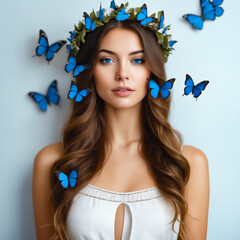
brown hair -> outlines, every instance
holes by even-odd
[[[104,102],[94,90],[80,104],[72,100],[72,111],[67,122],[63,128],[62,135],[63,153],[61,157],[53,166],[51,170],[51,179],[52,191],[51,200],[53,215],[53,222],[55,233],[52,239],[68,239],[66,228],[66,219],[73,198],[90,180],[94,175],[102,169],[104,160],[107,157],[105,144],[108,140],[105,131],[105,121],[103,117],[104,109]],[[184,195],[185,186],[189,178],[190,168],[188,162],[181,153],[182,137],[180,133],[172,128],[168,120],[171,98],[171,96],[164,100],[160,95],[156,99],[152,98],[149,90],[142,102],[142,109],[141,114],[143,133],[139,146],[139,152],[148,162],[156,179],[158,187],[165,198],[169,200],[175,211],[175,215],[172,221],[172,230],[176,221],[180,221],[180,229],[178,237],[179,240],[186,239],[185,228],[183,222],[187,212],[187,205]],[[88,87],[94,89],[93,70],[96,62],[99,45],[104,35],[110,30],[114,28],[119,27],[133,30],[140,36],[143,45],[145,56],[151,67],[151,77],[161,86],[166,80],[163,55],[154,33],[149,29],[142,27],[137,21],[129,20],[121,22],[115,20],[111,20],[106,24],[87,34],[85,43],[81,47],[77,59],[78,64],[88,64],[93,67],[83,72],[77,77],[76,82],[79,89],[84,89]],[[77,183],[76,187],[71,189],[63,190],[54,172],[56,169],[68,174],[76,167],[79,167]]]

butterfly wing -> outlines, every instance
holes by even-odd
[[[206,87],[208,85],[209,81],[205,80],[206,81],[203,81],[199,83],[194,87],[193,91],[193,95],[196,99],[200,96],[202,92]]]
[[[84,11],[85,22],[85,26],[87,30],[92,30],[92,32],[95,28],[95,22],[92,22],[92,21],[89,15],[85,12]]]
[[[38,41],[39,45],[36,49],[36,55],[38,56],[42,56],[46,51],[49,47],[48,40],[46,33],[42,30],[40,28],[39,35],[39,39]]]
[[[87,67],[86,65],[78,65],[74,70],[73,76],[75,77],[79,75],[79,73],[83,72]]]
[[[188,95],[193,91],[194,85],[193,81],[190,75],[187,74],[186,77],[185,83],[186,87],[184,89],[184,95]]]
[[[165,34],[168,29],[168,26],[166,26],[162,32],[163,36]]]
[[[171,40],[169,43],[169,47],[173,50],[175,50],[173,47],[174,44],[178,42],[175,40]]]
[[[57,92],[58,91],[57,86],[57,82],[55,79],[50,85],[47,92],[47,96],[48,100],[54,104],[58,104],[60,99],[60,97]]]
[[[72,71],[76,66],[76,57],[70,56],[68,59],[68,61],[69,63],[65,65],[65,71],[68,73]]]
[[[165,99],[169,97],[170,93],[169,89],[172,89],[175,79],[173,78],[167,81],[161,86],[160,90],[162,98]]]
[[[77,181],[78,174],[76,170],[74,170],[70,173],[69,178],[69,183],[72,188],[76,185]]]
[[[114,0],[112,0],[110,6],[110,8],[115,9],[116,5]]]
[[[38,105],[41,111],[45,111],[47,110],[47,106],[48,104],[47,100],[45,96],[39,93],[35,92],[29,92],[28,95],[32,97],[35,102],[39,104]]]
[[[159,29],[163,28],[164,16],[164,11],[161,11],[160,19],[158,20],[160,20],[159,23],[158,29]],[[165,31],[166,31],[166,30],[165,29]],[[164,33],[163,32],[163,34],[164,34]]]
[[[119,21],[123,21],[129,18],[129,14],[125,12],[125,10],[126,9],[122,8],[121,9],[117,14],[116,18],[115,19]]]
[[[69,44],[67,44],[66,47],[69,53],[71,54],[72,50],[71,45]],[[65,68],[65,70],[66,70],[66,69]]]
[[[148,79],[150,90],[151,88],[151,95],[154,99],[155,98],[158,96],[159,91],[159,87],[157,83],[155,81],[148,78],[147,81]]]
[[[222,16],[222,15],[224,11],[222,7],[215,7],[215,15],[218,17]]]
[[[102,9],[101,3],[100,5],[99,16],[100,20],[104,20],[104,9]]]
[[[75,98],[76,94],[77,96],[78,89],[76,83],[73,81],[71,81],[71,85],[70,90],[68,93],[68,98],[71,99]]]
[[[48,61],[52,60],[53,56],[54,58],[54,53],[58,52],[64,44],[66,44],[67,41],[63,40],[59,41],[58,41],[54,43],[48,48],[46,56],[46,60]]]
[[[145,3],[141,8],[141,10],[137,15],[137,20],[142,20],[146,18],[147,16],[147,8]]]
[[[153,22],[153,18],[148,17],[144,19],[140,22],[141,25],[145,26],[150,23]]]
[[[203,28],[203,20],[201,16],[199,16],[192,14],[187,14],[183,15],[183,18],[187,20],[191,25],[192,23],[192,26],[196,29],[202,30]]]
[[[85,97],[91,92],[92,92],[92,89],[86,88],[88,89],[84,89],[80,91],[79,92],[77,95],[76,99],[75,100],[76,102],[80,102],[84,99],[82,98]]]
[[[68,189],[68,185],[69,183],[67,175],[57,170],[56,169],[55,174],[56,174],[58,178],[61,183],[62,187],[66,189],[67,187]]]

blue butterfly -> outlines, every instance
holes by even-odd
[[[61,183],[62,187],[66,189],[67,189],[69,185],[69,183],[72,188],[75,187],[76,183],[77,183],[78,173],[78,169],[74,170],[73,169],[69,175],[69,177],[67,177],[67,175],[62,172],[61,172],[57,170],[56,169],[55,173]]]
[[[201,6],[202,10],[201,12],[201,16],[196,15],[192,14],[187,14],[183,15],[183,19],[184,18],[196,29],[202,30],[203,28],[203,22],[206,20],[215,20],[216,17],[221,17],[224,11],[222,7],[218,7],[223,3],[223,0],[214,0],[211,2],[208,0],[201,0]]]
[[[174,78],[170,79],[164,83],[163,84],[159,89],[159,85],[153,80],[149,78],[148,77],[149,86],[151,89],[151,94],[153,98],[156,98],[158,95],[160,89],[160,92],[163,99],[165,99],[169,97],[170,93],[169,88],[170,90],[173,86],[175,80]]]
[[[48,39],[46,33],[42,30],[40,30],[39,33],[39,39],[38,41],[39,45],[36,49],[36,55],[38,56],[42,56],[44,54],[46,55],[46,59],[48,62],[52,60],[54,56],[54,53],[58,52],[64,44],[66,44],[67,41],[61,40],[62,41],[58,41],[49,46]]]
[[[73,39],[76,35],[76,32],[74,31],[69,31],[70,35],[70,38],[68,38],[69,42],[72,43]],[[67,44],[66,47],[70,54],[71,54],[72,50],[72,49],[70,44]]]
[[[201,82],[196,85],[194,85],[193,81],[190,75],[187,74],[186,77],[185,83],[186,87],[184,89],[184,94],[181,96],[188,95],[192,92],[194,98],[195,97],[197,101],[197,98],[203,93],[201,92],[205,89],[209,82],[208,80],[205,80]]]
[[[105,10],[106,9],[102,9],[101,3],[100,5],[99,16],[100,20],[104,20],[104,14],[103,14]]]
[[[47,95],[45,96],[39,93],[35,92],[29,92],[28,95],[32,97],[35,102],[38,103],[40,110],[45,111],[47,110],[47,105],[49,104],[50,106],[50,102],[54,104],[58,104],[60,100],[60,96],[57,93],[57,80],[54,80],[50,85],[47,92]]]
[[[150,17],[147,17],[147,8],[146,4],[143,4],[142,8],[141,6],[141,10],[137,15],[137,20],[138,20],[142,21],[139,23],[144,26],[145,26],[150,23],[154,21],[154,18]]]
[[[162,34],[165,35],[166,31],[169,30],[169,26],[167,26],[163,29]]]
[[[123,21],[129,18],[129,14],[127,13],[126,12],[123,4],[122,3],[120,7],[121,9],[117,14],[116,18],[115,19],[119,21]]]
[[[71,81],[71,85],[70,90],[68,94],[68,98],[71,99],[75,98],[75,102],[80,102],[84,99],[82,98],[85,97],[90,93],[93,91],[93,90],[89,88],[85,89],[82,90],[78,92],[78,89],[76,83],[73,81]]]
[[[68,73],[72,71],[74,68],[73,77],[75,77],[79,75],[79,73],[80,73],[84,71],[86,69],[90,67],[87,65],[76,65],[76,57],[74,57],[70,55],[68,59],[68,61],[69,63],[65,65],[65,71]]]
[[[173,47],[174,44],[178,42],[175,40],[173,40],[169,42],[169,47],[173,50],[175,50]]]
[[[159,17],[159,24],[158,29],[159,29],[163,28],[164,16],[164,11],[161,11],[161,13]],[[166,29],[164,29],[164,30],[165,30]],[[164,33],[163,32],[163,34],[164,34]]]
[[[110,6],[110,8],[115,9],[116,7],[115,1],[113,0],[112,0]]]
[[[89,30],[93,31],[95,28],[95,22],[91,20],[90,16],[85,12],[84,11],[85,23],[85,27],[88,31]]]

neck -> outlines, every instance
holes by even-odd
[[[133,142],[139,141],[141,139],[142,133],[141,128],[142,130],[141,113],[141,104],[139,104],[133,107],[129,108],[123,108],[117,109],[110,106],[106,104],[105,107],[104,117],[106,124],[106,133],[108,138],[113,145],[124,146],[128,145]]]

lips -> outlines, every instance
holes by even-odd
[[[129,87],[126,86],[122,87],[120,86],[115,88],[111,91],[135,91]]]

